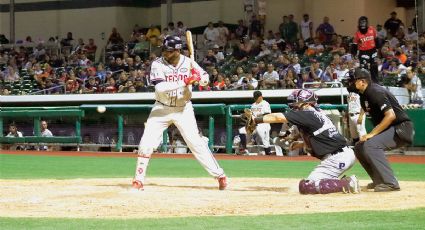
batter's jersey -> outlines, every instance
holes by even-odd
[[[359,31],[356,32],[354,36],[354,40],[353,42],[358,45],[358,50],[364,51],[367,50],[374,49],[376,45],[375,42],[375,38],[377,37],[377,33],[375,29],[371,26],[369,26],[367,32],[364,34],[363,34]]]
[[[348,105],[348,112],[351,113],[360,113],[361,110],[360,95],[356,93],[352,92],[350,92],[347,99]]]
[[[190,72],[191,68],[197,69],[201,75],[201,76],[206,75],[208,76],[208,73],[201,68],[196,62],[185,56],[180,54],[180,60],[176,66],[171,65],[163,58],[157,58],[153,63],[152,61],[150,76],[150,81],[156,84],[163,82],[174,82],[180,85],[177,89],[165,92],[161,92],[155,91],[155,99],[161,103],[165,105],[173,107],[177,106],[180,107],[185,105],[191,99],[192,91],[192,87],[184,87],[184,79],[190,77]]]
[[[254,102],[251,107],[251,111],[253,112],[253,115],[257,117],[262,115],[265,114],[271,113],[271,110],[270,105],[267,101],[263,100],[259,103],[256,103]]]
[[[338,132],[336,128],[332,122],[323,112],[317,111],[314,109],[308,109],[310,110],[295,111],[291,110],[285,114],[286,119],[291,123],[297,126],[305,143],[311,150],[312,155],[320,159],[322,159],[325,155],[338,152],[347,145],[345,138]]]

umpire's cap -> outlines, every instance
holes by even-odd
[[[254,91],[253,96],[253,97],[255,101],[260,97],[262,96],[262,95],[261,91]]]
[[[164,40],[163,45],[163,49],[169,51],[175,50],[178,49],[178,50],[182,49],[182,43],[181,39],[177,36],[167,36]]]
[[[356,68],[354,72],[354,80],[363,79],[369,79],[369,80],[371,79],[371,75],[369,71],[367,69],[363,68]]]

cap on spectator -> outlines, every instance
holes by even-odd
[[[213,47],[213,49],[218,49],[219,47],[216,43]]]
[[[317,60],[313,58],[314,59],[310,59],[310,62],[313,63],[317,63],[318,61]]]
[[[113,72],[109,70],[105,72],[107,73],[105,74],[112,74]]]
[[[261,91],[256,91],[253,93],[253,97],[255,101],[260,97],[262,96],[262,95]]]
[[[390,15],[397,15],[397,14],[394,10],[393,13],[392,11]]]

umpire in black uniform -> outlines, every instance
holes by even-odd
[[[364,111],[368,112],[374,126],[373,130],[360,138],[360,140],[355,147],[355,153],[357,158],[372,180],[372,183],[368,184],[367,188],[372,189],[376,192],[381,192],[396,191],[400,190],[399,184],[386,158],[384,150],[388,149],[392,149],[412,144],[414,135],[413,124],[394,96],[385,88],[375,83],[371,83],[371,76],[370,72],[362,68],[357,68],[354,73],[354,84],[360,95],[361,105]]]

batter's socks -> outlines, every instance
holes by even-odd
[[[142,156],[138,156],[137,161],[136,169],[135,173],[135,177],[134,179],[143,183],[146,173],[147,168],[150,158],[151,157]]]

